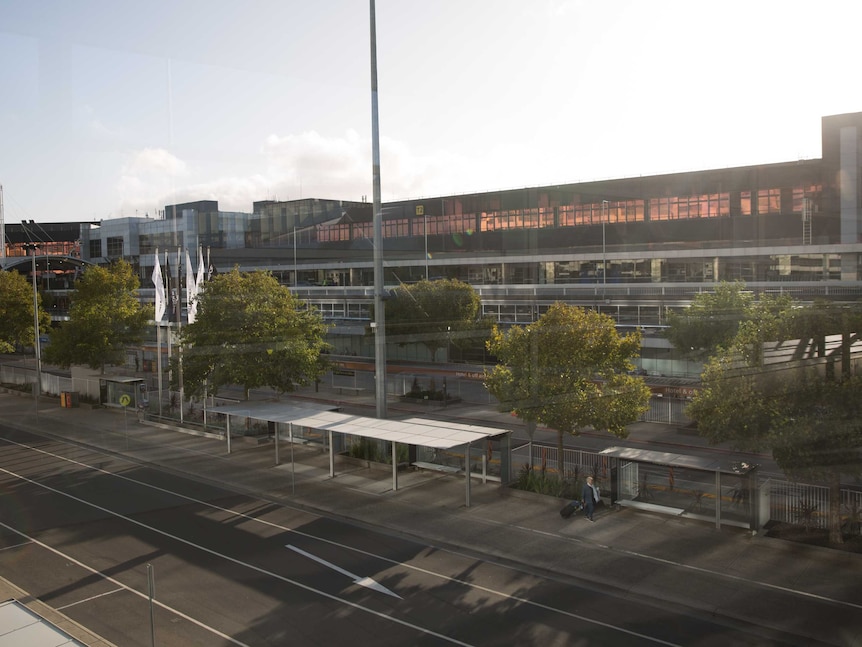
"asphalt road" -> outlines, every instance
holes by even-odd
[[[153,626],[156,645],[544,645],[750,645],[781,644],[777,639],[661,603],[617,595],[615,590],[565,578],[545,577],[476,556],[461,554],[172,475],[113,456],[0,426],[0,570],[6,578],[117,645],[151,645]],[[150,572],[156,589],[152,606],[148,598]]]

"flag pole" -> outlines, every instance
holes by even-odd
[[[163,385],[162,381],[163,377],[162,361],[161,316],[164,313],[156,313],[157,345],[157,369],[158,391],[158,412],[160,419],[162,415],[162,399]],[[158,251],[156,247],[154,257],[157,266],[159,262]],[[159,271],[159,280],[161,280],[161,274]],[[160,286],[156,286],[157,293]]]
[[[178,247],[177,266],[177,292],[178,296],[177,311],[178,357],[178,382],[179,394],[180,422],[182,425],[184,418],[184,413],[183,411],[184,405],[183,368],[182,359],[183,346],[181,342],[182,314],[182,283],[181,279],[182,269],[182,260],[181,256],[182,252],[180,247]]]
[[[167,291],[167,304],[168,314],[167,337],[167,357],[169,365],[169,378],[171,377],[170,362],[172,354],[172,336],[173,338],[171,326],[172,312],[174,312],[173,287],[169,258],[170,251],[165,250],[167,277],[167,284],[169,288]],[[170,388],[169,390],[169,399],[170,397]]]

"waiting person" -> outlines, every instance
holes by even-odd
[[[597,498],[597,491],[593,484],[593,476],[588,476],[582,490],[582,496],[585,514],[586,518],[591,522],[593,522],[593,515]]]

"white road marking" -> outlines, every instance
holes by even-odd
[[[79,600],[63,606],[57,607],[56,608],[57,611],[62,611],[80,604],[84,603],[103,597],[108,596],[121,591],[126,590],[125,588],[118,588],[111,591],[108,591],[104,593]]]
[[[135,595],[149,601],[148,595],[138,591],[66,554],[34,538],[27,535],[23,532],[0,521],[1,526],[26,538],[31,542],[75,564],[85,570],[102,578]],[[174,614],[232,643],[241,647],[251,647],[251,646],[236,640],[212,627],[205,625],[199,621],[177,610],[154,599],[152,603]]]
[[[438,638],[446,642],[464,647],[474,647],[474,646],[445,635],[355,603],[278,574],[218,552],[138,521],[131,518],[75,496],[61,491],[0,467],[1,472],[96,509],[142,528],[169,538],[188,546],[259,573],[356,609],[409,628],[418,632]],[[12,527],[0,521],[0,525],[59,555],[63,555],[82,567],[120,586],[125,585],[91,568]],[[250,647],[231,638],[183,614],[177,613],[183,617],[242,647]],[[128,589],[143,597],[147,597],[142,593]],[[166,605],[158,605],[168,609]]]
[[[21,546],[25,546],[29,544],[30,542],[28,541],[26,542],[22,542],[18,544],[14,544],[9,546],[3,547],[0,551],[3,551],[16,548]]]
[[[323,565],[352,579],[355,584],[401,599],[401,597],[385,587],[381,585],[371,578],[358,576],[323,559],[287,543],[286,547]]]
[[[22,443],[4,438],[0,440],[33,451],[40,453],[149,488],[204,506],[301,536],[364,555],[433,577],[456,583],[506,599],[540,608],[590,623],[609,628],[661,644],[674,645],[658,639],[563,610],[494,589],[425,569],[418,566],[398,561],[348,545],[293,529],[204,501],[78,461]],[[862,609],[862,605],[852,603],[807,592],[731,575],[726,573],[705,569],[612,547],[569,538],[568,541],[593,546],[622,554],[627,554],[650,561],[655,561],[685,569],[694,570],[717,577],[741,581],[752,585],[797,595],[852,608]],[[511,526],[523,531],[560,538],[558,535],[515,525]],[[490,525],[503,526],[504,524],[487,520],[481,520]],[[99,448],[89,447],[90,452],[99,453]],[[303,509],[299,509],[306,514],[313,514]],[[284,507],[290,508],[290,504],[280,504]],[[447,551],[456,555],[458,551]]]

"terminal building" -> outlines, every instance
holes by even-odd
[[[755,293],[785,292],[807,303],[819,298],[855,302],[862,291],[862,113],[822,117],[822,157],[769,164],[396,201],[382,204],[382,243],[385,286],[390,287],[423,279],[451,278],[470,283],[480,295],[484,314],[503,324],[529,323],[556,301],[597,309],[612,316],[621,328],[638,326],[646,333],[639,368],[653,374],[694,376],[700,372],[658,335],[669,309],[685,307],[696,293],[711,290],[717,282],[741,280]],[[311,199],[254,202],[250,213],[220,211],[214,199],[167,206],[158,217],[130,217],[78,224],[73,256],[85,262],[104,264],[122,257],[139,269],[143,299],[152,299],[151,276],[155,253],[188,248],[194,260],[200,246],[216,271],[267,269],[302,298],[320,309],[333,328],[332,346],[339,353],[374,357],[372,342],[365,333],[373,300],[373,215],[371,202]],[[390,357],[424,360],[422,347],[393,349]],[[7,259],[27,254],[9,241],[27,238],[15,231],[7,240]]]

